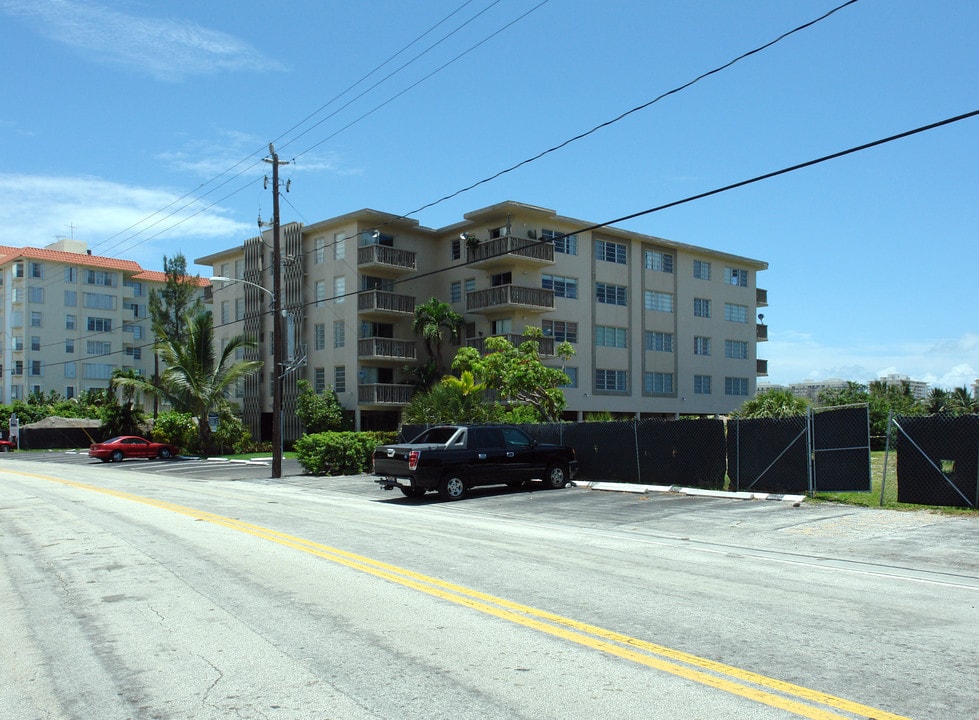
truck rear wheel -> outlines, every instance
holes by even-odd
[[[467,491],[466,485],[463,479],[459,473],[451,472],[445,474],[441,479],[438,490],[439,497],[443,500],[458,500],[464,497]]]
[[[564,488],[568,481],[568,472],[563,464],[553,463],[547,467],[543,481],[546,489],[555,489]]]

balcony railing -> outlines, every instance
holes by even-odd
[[[482,310],[512,306],[516,306],[543,311],[554,309],[554,295],[553,290],[512,285],[502,285],[483,290],[471,292],[466,294],[467,311],[476,312]]]
[[[756,359],[756,375],[760,377],[766,377],[768,374],[768,361],[765,359]]]
[[[373,244],[358,247],[358,265],[378,265],[405,270],[416,270],[416,252],[391,247],[384,245]]]
[[[515,347],[519,347],[522,343],[528,340],[535,339],[539,344],[539,355],[544,356],[554,356],[554,337],[548,337],[532,338],[519,334],[507,333],[509,334],[496,335],[491,337],[504,337]],[[480,337],[478,338],[468,338],[466,341],[467,346],[475,348],[481,354],[486,353],[485,342],[488,338]]]
[[[374,311],[404,314],[413,314],[415,307],[415,297],[377,290],[358,293],[358,311]]]
[[[767,289],[756,288],[756,307],[768,307]]]
[[[380,384],[366,384],[358,386],[358,403],[364,405],[407,405],[415,388],[413,385]]]
[[[511,262],[516,259],[525,259],[543,263],[554,263],[554,247],[552,243],[508,235],[502,237],[480,241],[478,245],[467,247],[467,262],[474,264],[504,263]]]
[[[358,357],[364,358],[411,360],[416,359],[416,340],[401,340],[390,338],[372,337],[358,339]]]
[[[756,324],[756,341],[768,341],[768,329],[767,325],[761,324]]]

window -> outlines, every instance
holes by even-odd
[[[339,276],[334,278],[334,299],[335,303],[340,304],[344,302],[345,288],[345,276]]]
[[[324,392],[326,388],[326,383],[325,368],[314,368],[314,378],[313,389],[316,394],[320,394]]]
[[[543,240],[553,243],[555,252],[573,255],[577,255],[577,235],[573,234],[563,234],[554,230],[542,229],[541,236]]]
[[[450,303],[456,303],[461,302],[462,296],[462,285],[461,281],[453,281],[450,285]]]
[[[673,393],[673,374],[660,372],[646,372],[644,375],[644,392],[648,394],[669,394]]]
[[[711,300],[703,298],[694,298],[694,316],[696,317],[711,318]]]
[[[114,365],[109,363],[82,363],[83,373],[83,378],[93,380],[106,380],[110,379]]]
[[[11,312],[11,327],[18,328],[23,327],[24,323],[24,318],[22,310],[15,310]]]
[[[664,252],[649,250],[644,250],[643,257],[643,263],[644,269],[658,271],[668,273],[673,273],[674,265],[674,260],[672,255]]]
[[[39,336],[31,336],[31,349],[34,353],[40,351],[41,347],[41,341]]]
[[[69,354],[73,354],[75,350],[75,345],[73,339],[66,339],[65,344],[65,352]]]
[[[595,259],[620,264],[627,264],[627,248],[625,244],[602,240],[595,240],[594,245],[595,255]]]
[[[89,340],[87,343],[87,354],[91,356],[107,355],[111,354],[111,342],[105,341],[99,341]]]
[[[17,351],[23,351],[24,347],[24,342],[23,337],[16,335],[11,338],[12,344],[12,350]]]
[[[234,302],[235,302],[235,320],[238,321],[243,320],[244,316],[244,298],[236,298]]]
[[[314,324],[314,351],[320,351],[325,349],[325,324],[321,323]]]
[[[744,341],[732,340],[725,340],[725,357],[733,359],[748,359],[748,343]]]
[[[28,301],[31,303],[44,303],[44,289],[41,287],[30,287],[28,290]]]
[[[220,309],[221,313],[221,324],[228,324],[230,320],[230,303],[227,301],[222,301]]]
[[[627,306],[627,288],[623,286],[605,283],[595,283],[596,302],[621,306]]]
[[[34,376],[43,376],[41,361],[39,360],[32,360],[31,362],[29,375]]]
[[[334,234],[334,260],[343,260],[345,256],[346,235],[342,232]]]
[[[24,267],[23,262],[18,262],[13,265],[13,278],[24,278]]]
[[[711,376],[707,375],[694,375],[694,394],[711,394]]]
[[[30,277],[37,279],[43,279],[43,267],[41,263],[37,262],[30,262]]]
[[[122,326],[122,331],[133,335],[133,340],[142,339],[144,335],[144,330],[142,326],[136,323],[128,323],[124,322]]]
[[[748,270],[726,267],[725,270],[725,283],[735,286],[744,287],[748,286]]]
[[[569,377],[569,384],[557,386],[564,388],[578,388],[578,367],[564,367],[563,372]]]
[[[612,347],[623,348],[627,347],[626,333],[626,329],[622,328],[605,326],[596,326],[594,335],[595,339],[595,345],[599,347]]]
[[[451,241],[450,250],[450,260],[457,260],[461,259],[461,238],[455,238]]]
[[[564,342],[577,343],[578,339],[578,323],[559,320],[542,320],[542,329],[544,337],[553,337],[556,343]]]
[[[67,314],[65,317],[65,330],[76,330],[76,316],[72,314]]]
[[[628,391],[626,372],[622,370],[595,369],[595,391],[626,392]]]
[[[326,282],[321,280],[314,283],[314,289],[315,307],[324,307],[326,295]]]
[[[333,329],[334,341],[334,348],[341,348],[345,347],[345,325],[343,321],[334,321]]]
[[[464,292],[469,293],[476,291],[476,278],[466,278],[464,282]]]
[[[707,280],[711,280],[711,266],[710,262],[698,260],[694,260],[693,265],[693,276],[698,279]]]
[[[89,317],[87,319],[87,330],[90,332],[112,332],[112,322],[111,318]]]
[[[491,324],[491,329],[492,335],[506,335],[512,333],[512,319],[510,318],[493,320]]]
[[[674,308],[674,299],[672,293],[646,290],[644,293],[644,308],[647,310],[672,313]]]
[[[313,259],[313,264],[321,264],[325,262],[326,238],[324,237],[318,237],[314,240]]]
[[[345,366],[336,366],[334,369],[334,391],[337,393],[347,392],[346,391]]]
[[[31,311],[31,327],[42,327],[42,313],[38,311]]]
[[[96,285],[107,287],[115,287],[115,274],[103,271],[88,270],[86,276],[85,284]]]
[[[18,376],[22,376],[24,373],[24,369],[23,360],[15,360],[14,363],[13,375]]]
[[[729,303],[725,303],[724,315],[724,319],[728,321],[743,323],[747,323],[747,306]]]
[[[76,283],[77,281],[78,271],[76,267],[66,266],[64,269],[64,283]]]
[[[695,336],[694,339],[694,354],[701,356],[711,356],[711,337]]]
[[[561,297],[575,300],[578,296],[577,291],[577,279],[547,274],[542,274],[542,288],[554,291],[555,297]]]
[[[131,357],[135,360],[141,360],[141,347],[137,346],[125,346],[125,356]]]
[[[95,309],[110,310],[115,310],[115,296],[109,294],[93,293],[84,292],[83,295],[83,307]]]
[[[491,275],[491,287],[497,287],[512,284],[512,272],[507,271]]]
[[[123,301],[122,306],[125,312],[131,313],[134,318],[138,318],[142,316],[146,316],[146,312],[145,305],[140,305],[131,301]]]
[[[645,331],[644,344],[646,350],[664,352],[673,352],[673,334],[664,332],[652,331]]]
[[[67,362],[64,366],[64,374],[65,378],[73,379],[77,377],[77,364],[74,362]]]
[[[748,379],[743,377],[725,377],[725,395],[732,396],[748,396]]]
[[[143,297],[143,283],[129,279],[124,279],[123,286],[131,289],[134,297]],[[221,267],[226,269],[226,264]]]

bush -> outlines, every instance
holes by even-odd
[[[255,448],[249,429],[245,426],[240,418],[230,412],[221,412],[217,430],[211,433],[211,447],[220,454],[229,453],[245,453],[253,451]]]
[[[318,475],[349,475],[370,472],[373,452],[375,446],[395,441],[396,433],[390,432],[325,432],[304,436],[295,443],[295,448],[299,461],[307,473]]]
[[[159,414],[153,425],[151,436],[154,441],[161,442],[166,442],[176,445],[184,451],[192,452],[197,451],[198,435],[196,423],[193,417],[189,413],[165,412]]]

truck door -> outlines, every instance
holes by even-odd
[[[543,477],[543,468],[535,467],[537,454],[535,450],[536,444],[526,433],[517,428],[504,427],[502,433],[504,438],[506,453],[507,472],[511,481],[526,480],[534,477],[538,478]]]
[[[472,458],[470,468],[470,481],[473,485],[486,484],[497,484],[507,482],[510,469],[507,463],[506,447],[503,436],[499,428],[489,427],[485,428],[472,428],[468,429],[470,454]]]

